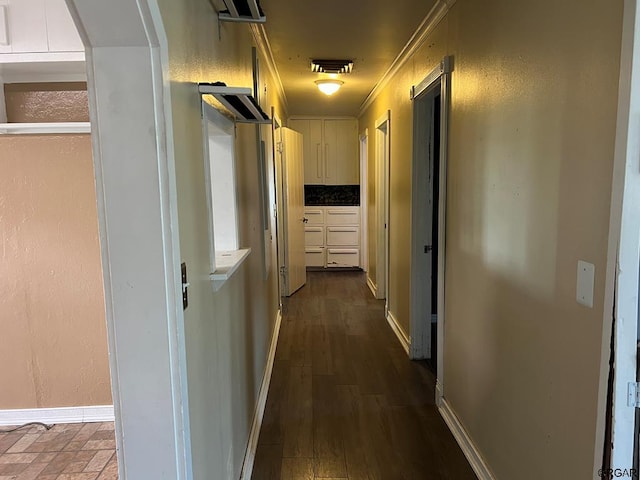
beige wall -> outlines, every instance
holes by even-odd
[[[265,281],[262,227],[262,215],[256,152],[256,125],[238,124],[236,148],[239,226],[241,247],[253,249],[249,258],[219,292],[213,293],[209,279],[209,244],[200,106],[197,82],[223,81],[231,86],[252,87],[251,54],[252,38],[248,25],[222,24],[219,33],[216,15],[208,1],[200,0],[175,1],[163,0],[159,2],[169,43],[169,60],[171,83],[171,101],[177,185],[181,259],[187,263],[191,283],[189,305],[185,312],[186,343],[194,478],[238,478],[246,446],[278,308],[276,260],[272,243],[267,254],[272,257],[269,277]],[[271,79],[265,76],[269,97],[262,107],[267,113],[274,105],[281,119],[286,117]],[[263,127],[265,139],[270,140],[270,127]],[[263,62],[262,74],[268,73]]]
[[[386,109],[391,108],[391,253],[390,308],[408,334],[410,241],[411,113],[408,89],[425,76],[445,54],[454,56],[450,125],[447,208],[446,309],[444,383],[445,396],[498,479],[592,478],[595,441],[606,256],[614,144],[622,12],[621,3],[480,0],[458,2],[425,43],[361,118],[361,130],[375,131],[373,123]],[[579,258],[596,264],[594,309],[582,308],[575,300],[576,270]],[[370,136],[370,172],[374,171],[374,137]]]
[[[90,135],[36,135],[0,136],[0,331],[0,409],[98,405],[111,405],[111,400],[102,278],[98,238],[96,205]]]
[[[86,82],[64,82],[62,83],[19,83],[5,84],[4,89],[7,118],[9,122],[37,123],[42,122],[89,122],[89,116]]]

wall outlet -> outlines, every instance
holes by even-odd
[[[593,308],[593,297],[594,285],[595,269],[594,265],[581,260],[578,261],[577,274],[577,280],[576,295],[578,303],[590,308]]]

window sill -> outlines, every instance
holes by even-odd
[[[44,122],[42,123],[0,123],[0,134],[71,134],[90,133],[90,122]]]
[[[216,253],[216,269],[214,273],[210,274],[210,278],[214,292],[219,291],[226,281],[229,280],[234,273],[249,255],[251,251],[251,248],[231,251],[222,251]]]

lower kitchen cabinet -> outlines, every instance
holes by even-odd
[[[325,252],[325,247],[305,247],[305,258],[307,267],[325,267],[326,263]]]
[[[344,267],[359,267],[359,262],[360,256],[358,248],[327,248],[327,257],[326,264],[327,268]]]
[[[307,267],[333,268],[338,267],[360,267],[360,207],[345,207],[340,206],[322,207],[314,206],[305,208],[305,216],[308,220],[305,229],[305,254]]]

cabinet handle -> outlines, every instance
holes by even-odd
[[[329,144],[325,143],[325,156],[324,160],[325,166],[325,178],[331,178],[329,171],[329,157],[328,150]]]
[[[316,157],[317,178],[321,180],[323,176],[322,169],[321,156],[321,152],[320,147],[321,149],[321,144],[317,142]]]

